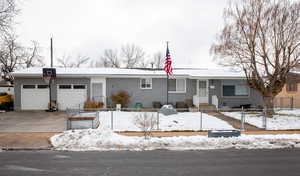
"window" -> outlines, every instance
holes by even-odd
[[[35,89],[35,85],[23,85],[23,89]]]
[[[152,89],[152,78],[144,78],[140,79],[140,88],[143,89]]]
[[[227,80],[223,81],[223,88],[222,86],[223,92],[223,96],[248,96],[249,94],[249,89],[245,82],[243,81],[238,81]]]
[[[37,88],[40,89],[44,89],[48,88],[48,85],[37,85]]]
[[[59,89],[71,89],[71,85],[59,85]]]
[[[186,91],[186,80],[184,79],[171,79],[167,80],[170,82],[168,82],[169,86],[168,91],[171,93],[185,93]]]
[[[297,91],[297,83],[293,82],[295,83],[287,83],[286,87],[286,91],[289,92],[293,92]]]
[[[85,85],[73,85],[73,89],[85,89]]]

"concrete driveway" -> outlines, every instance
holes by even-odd
[[[65,120],[66,114],[65,112],[56,112],[34,111],[22,111],[20,112],[8,112],[0,113],[0,133],[7,132],[62,132],[65,128],[66,124]]]

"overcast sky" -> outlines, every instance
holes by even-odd
[[[38,41],[44,50],[43,54],[48,61],[50,58],[49,49],[50,41],[50,37],[53,37],[54,43],[54,56],[58,57],[64,54],[69,54],[76,55],[80,53],[97,60],[106,48],[118,49],[124,44],[133,43],[143,48],[150,58],[154,52],[161,51],[165,53],[166,46],[165,41],[170,41],[170,50],[174,65],[174,67],[216,67],[209,53],[209,49],[212,43],[215,39],[216,33],[220,31],[223,24],[223,10],[226,5],[227,0],[129,0],[26,0],[19,6],[22,10],[17,19],[18,24],[17,31],[23,43],[27,43],[32,40]]]

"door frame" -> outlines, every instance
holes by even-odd
[[[102,83],[102,95],[104,98],[104,108],[108,107],[107,106],[106,89],[106,77],[91,77],[90,80],[90,92],[89,96],[90,94],[90,98],[91,100],[93,95],[91,94],[93,93],[92,90],[92,84],[95,83]]]
[[[197,81],[196,90],[197,90],[196,94],[199,98],[199,104],[201,102],[200,99],[203,99],[204,101],[204,98],[205,98],[205,102],[205,103],[209,103],[209,80],[207,79],[197,79]],[[200,97],[199,92],[200,91],[199,86],[199,81],[206,81],[206,88],[207,96],[206,97],[202,97]]]

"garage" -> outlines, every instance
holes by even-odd
[[[77,108],[81,107],[82,108],[84,103],[87,99],[87,85],[81,84],[61,84],[57,86],[57,97],[58,109],[61,110],[65,110],[68,108]]]
[[[38,84],[25,84],[21,86],[21,109],[24,110],[44,110],[48,109],[49,97],[49,90],[48,85]]]

